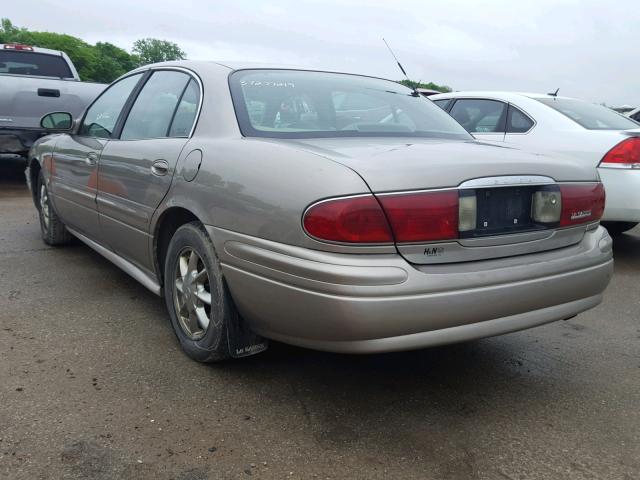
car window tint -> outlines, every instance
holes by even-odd
[[[450,113],[466,130],[472,133],[485,133],[504,132],[503,120],[506,110],[506,104],[498,101],[481,99],[462,99],[456,101]]]
[[[169,137],[184,137],[189,136],[196,116],[199,102],[200,94],[198,85],[195,80],[191,79],[181,99],[175,114],[169,133]]]
[[[449,104],[449,99],[443,99],[439,100],[434,100],[433,102],[438,106],[444,110],[445,109],[446,109],[448,102]]]
[[[7,50],[0,50],[0,73],[16,75],[23,75],[42,76],[60,78],[73,78],[72,73],[67,63],[63,57],[59,55],[44,54],[37,52],[17,51]]]
[[[509,111],[509,115],[507,121],[507,133],[525,133],[533,127],[534,123],[528,116],[518,109],[516,107],[510,106]]]
[[[544,98],[536,98],[536,100],[550,107],[571,119],[586,129],[595,130],[617,130],[634,129],[638,128],[638,124],[629,118],[622,115],[604,106],[591,103],[585,101],[567,98],[563,98],[546,97]]]
[[[125,78],[110,86],[93,104],[88,110],[78,134],[83,135],[104,138],[110,138],[123,107],[131,93],[140,79],[142,74],[137,74]]]
[[[179,100],[190,78],[187,74],[175,71],[155,71],[141,90],[130,111],[120,136],[121,140],[136,139],[162,138],[168,136],[168,130]]]

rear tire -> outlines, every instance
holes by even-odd
[[[627,231],[632,229],[639,224],[635,222],[621,222],[615,221],[617,222],[602,222],[602,224],[608,231],[611,236],[618,236],[622,234]]]
[[[218,362],[231,357],[230,346],[230,324],[239,320],[238,316],[223,278],[222,271],[212,243],[204,227],[198,222],[191,222],[178,228],[169,244],[164,267],[164,295],[174,331],[185,353],[191,358],[199,362]]]
[[[65,244],[71,240],[72,236],[67,230],[64,224],[57,214],[50,200],[48,189],[42,172],[38,174],[37,191],[37,204],[39,215],[42,238],[45,243],[52,246],[57,246]]]

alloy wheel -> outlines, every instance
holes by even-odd
[[[201,339],[206,334],[211,318],[211,294],[209,276],[206,266],[196,251],[190,247],[185,247],[179,254],[175,267],[173,291],[175,311],[181,328],[188,337],[193,340]]]
[[[39,201],[43,224],[44,224],[45,230],[49,230],[50,218],[48,191],[43,183],[40,190],[40,197]]]

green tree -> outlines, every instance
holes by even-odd
[[[79,38],[60,33],[31,31],[27,29],[14,26],[9,19],[3,18],[0,22],[0,43],[21,43],[38,47],[64,51],[72,60],[82,80],[109,83],[118,77],[140,65],[162,61],[184,59],[186,55],[177,44],[166,41],[149,38],[136,41],[134,45],[134,55],[108,42],[99,42],[94,45],[89,44]]]
[[[436,90],[445,93],[452,91],[451,87],[444,85],[439,85],[432,82],[425,83],[417,82],[405,79],[398,82],[410,88],[422,88]]]
[[[114,45],[107,42],[97,42],[93,50],[94,56],[88,73],[88,77],[95,81],[100,82],[108,83],[112,81],[116,78],[137,67],[137,59],[124,50]]]
[[[165,61],[182,60],[186,58],[186,54],[176,43],[152,38],[138,39],[134,44],[132,50],[133,54],[137,56],[139,60],[139,65],[143,65]]]

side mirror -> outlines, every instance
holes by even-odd
[[[55,112],[44,115],[41,119],[40,126],[46,130],[61,131],[68,131],[72,129],[73,125],[73,118],[71,114],[67,112]]]

